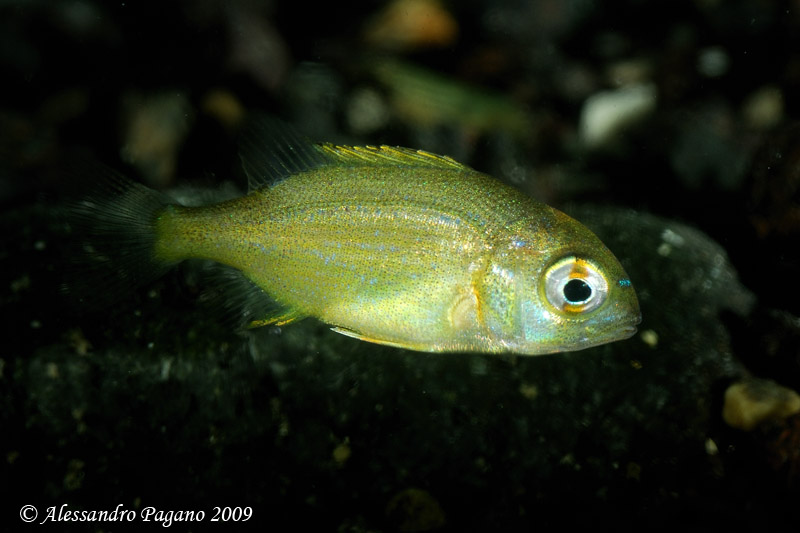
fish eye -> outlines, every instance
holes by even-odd
[[[557,262],[547,270],[545,278],[545,293],[550,304],[560,311],[571,313],[582,313],[590,311],[598,307],[605,301],[608,290],[608,285],[604,277],[596,266],[587,260],[571,256]]]

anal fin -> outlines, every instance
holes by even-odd
[[[419,344],[398,342],[367,336],[347,328],[339,327],[332,327],[331,330],[340,334],[360,340],[372,343],[410,350],[421,351],[430,351],[430,348]]]
[[[306,317],[303,313],[277,301],[238,269],[210,261],[204,261],[202,271],[208,288],[204,291],[202,300],[219,315],[221,320],[238,330],[254,328],[267,325],[283,325]]]

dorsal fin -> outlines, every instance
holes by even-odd
[[[354,165],[395,166],[405,166],[437,168],[449,168],[461,170],[472,170],[447,156],[436,155],[422,150],[382,145],[378,147],[374,146],[342,146],[325,143],[317,146],[321,151],[337,163],[345,166]]]
[[[337,166],[397,166],[427,168],[446,168],[460,170],[472,170],[447,156],[436,155],[425,151],[399,147],[381,146],[346,146],[327,143],[314,144],[289,126],[273,119],[258,117],[249,121],[240,138],[240,156],[251,190],[274,184],[291,175],[330,165]]]
[[[248,177],[248,183],[250,191],[271,185],[291,175],[321,167],[330,164],[330,160],[310,141],[288,125],[277,120],[259,116],[249,120],[240,137],[239,144],[239,152],[243,167]]]

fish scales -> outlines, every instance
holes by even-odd
[[[496,183],[476,172],[463,169],[417,169],[413,180],[393,167],[355,167],[332,178],[329,170],[314,170],[284,181],[269,189],[221,205],[184,210],[169,224],[171,259],[190,256],[207,258],[236,267],[281,303],[341,327],[370,331],[372,336],[399,344],[430,345],[444,350],[450,346],[468,346],[468,337],[477,332],[453,330],[452,313],[454,302],[475,290],[475,277],[486,265],[486,254],[492,247],[492,235],[503,229],[505,223],[519,218],[522,205],[514,189],[496,188]]]

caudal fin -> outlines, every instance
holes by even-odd
[[[82,169],[83,178],[88,178],[92,184],[89,195],[72,203],[67,212],[67,222],[75,239],[64,275],[64,290],[78,307],[87,310],[95,310],[110,306],[133,290],[161,276],[173,265],[156,258],[153,252],[156,239],[155,225],[159,215],[167,205],[176,203],[165,195],[128,179],[108,168],[93,164],[91,170]]]

